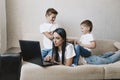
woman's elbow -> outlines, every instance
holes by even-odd
[[[73,59],[68,59],[67,61],[66,59],[66,63],[65,66],[71,66],[73,61]]]

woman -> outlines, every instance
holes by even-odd
[[[96,65],[103,64],[107,64],[115,62],[119,60],[120,60],[120,50],[119,50],[115,52],[107,52],[102,55],[99,56],[93,55],[87,58],[84,59],[86,60],[88,64],[98,64]]]
[[[98,56],[96,55],[92,55],[88,57],[84,58],[85,57],[80,56],[80,60],[81,64],[96,64],[94,65],[106,64],[113,63],[119,60],[120,60],[120,50],[119,50],[115,52],[107,52],[103,54]]]
[[[53,33],[53,50],[52,48],[53,54],[53,60],[58,63],[63,65],[70,66],[71,66],[73,61],[73,57],[75,56],[75,53],[73,45],[69,43],[66,43],[66,31],[62,28],[57,28]]]

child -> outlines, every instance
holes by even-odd
[[[58,29],[58,24],[55,23],[55,20],[58,13],[54,8],[50,8],[48,9],[47,10],[45,15],[46,19],[46,22],[40,25],[40,31],[43,35],[43,45],[44,49],[42,51],[42,57],[46,60],[47,60],[51,59],[52,51],[52,46],[53,32],[57,27]]]
[[[78,65],[79,58],[80,56],[83,57],[87,57],[91,56],[91,49],[94,49],[96,47],[96,43],[93,36],[91,32],[92,32],[93,25],[91,21],[90,20],[86,20],[84,21],[80,24],[81,30],[83,34],[80,38],[80,39],[75,41],[76,45],[75,46],[76,56],[74,57],[73,64]]]

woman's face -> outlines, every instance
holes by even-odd
[[[64,40],[63,39],[58,33],[54,32],[53,35],[53,41],[55,46],[58,47],[62,46],[62,44]]]

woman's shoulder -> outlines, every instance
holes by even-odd
[[[72,43],[67,42],[66,44],[67,46],[74,45]]]
[[[68,48],[72,47],[73,49],[73,44],[71,43],[67,43],[66,46],[66,48]]]

